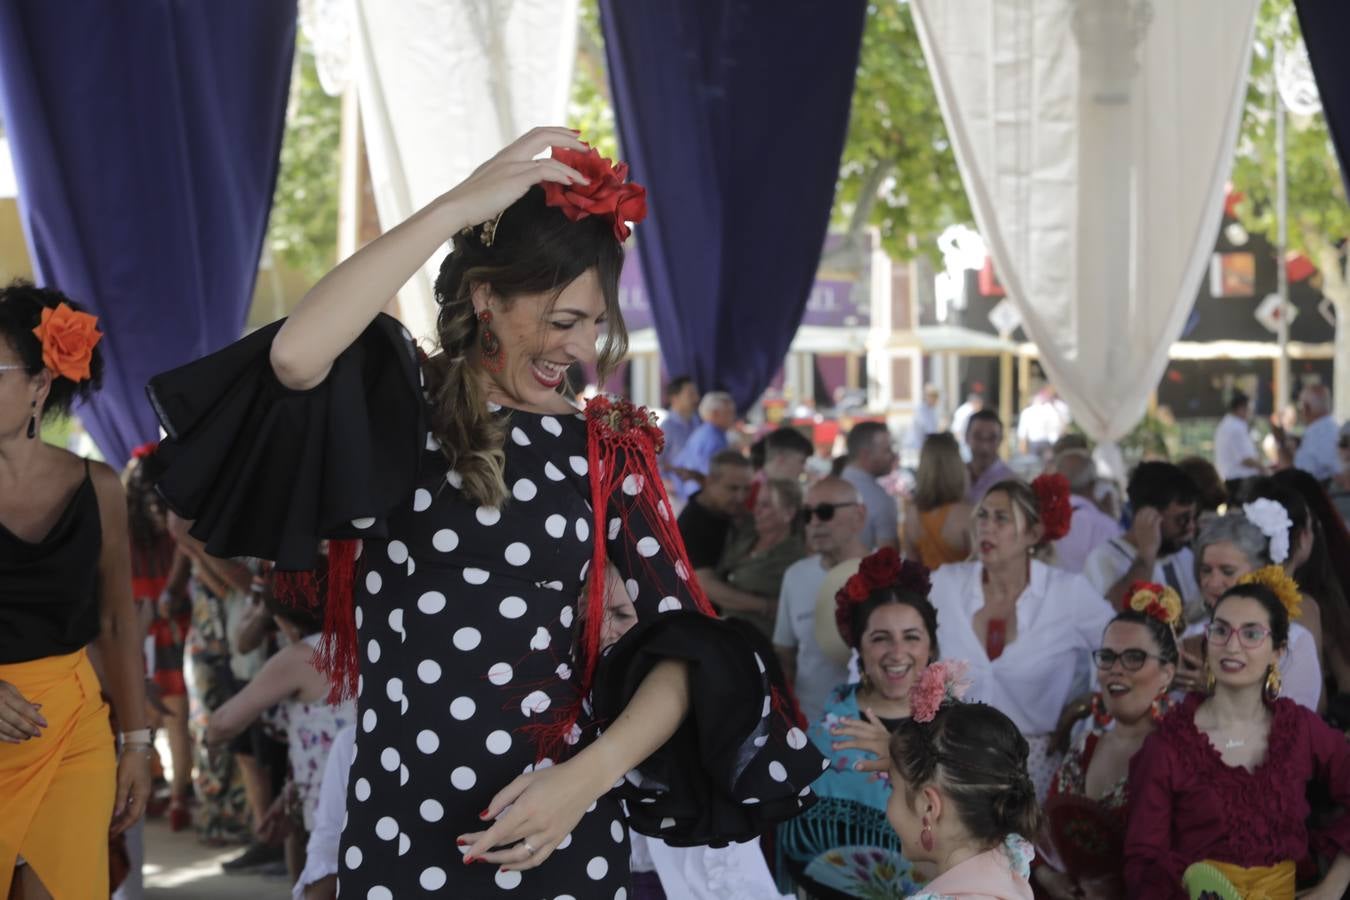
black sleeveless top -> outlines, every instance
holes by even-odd
[[[0,524],[0,664],[11,664],[76,652],[95,640],[100,632],[98,568],[102,539],[100,515],[96,494],[86,460],[85,477],[58,520],[45,537],[35,544],[21,539]]]

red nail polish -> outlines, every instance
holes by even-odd
[[[466,840],[461,838],[456,841],[457,846],[464,846],[470,843]]]
[[[464,865],[469,865],[475,862],[475,857],[471,856],[466,856],[463,861]]]
[[[508,872],[513,871],[509,868],[504,866],[500,868],[501,873],[502,872]]]
[[[489,817],[489,809],[484,809],[479,815],[480,820],[487,820]]]

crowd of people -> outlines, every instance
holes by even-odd
[[[1347,466],[1325,388],[1304,388],[1302,435],[1281,429],[1272,459],[1248,433],[1251,402],[1236,394],[1216,436],[1214,460],[1140,461],[1121,489],[1102,476],[1053,391],[1041,391],[1015,432],[1039,469],[1023,480],[1004,459],[1004,425],[993,411],[968,402],[955,434],[925,415],[912,491],[896,495],[897,437],[884,421],[855,421],[830,455],[788,425],[744,441],[733,397],[676,377],[663,420],[607,394],[576,404],[566,388],[574,364],[608,372],[625,352],[617,285],[628,230],[646,211],[643,190],[565,129],[536,129],[325,277],[288,318],[149,384],[167,437],[136,452],[122,475],[40,441],[42,423],[99,387],[98,321],[61,293],[18,283],[0,291],[0,848],[0,897],[139,897],[142,816],[159,813],[209,844],[241,847],[227,869],[284,871],[297,898],[446,896],[848,898],[1340,898],[1350,885],[1350,604],[1350,533],[1334,502]],[[436,283],[439,347],[428,356],[381,306],[445,240],[452,242]]]

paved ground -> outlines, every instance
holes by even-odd
[[[237,854],[240,848],[209,848],[199,844],[193,831],[171,832],[165,819],[150,820],[145,829],[146,857],[144,869],[145,895],[148,900],[285,900],[290,897],[290,886],[286,877],[269,877],[253,875],[224,875],[219,863]]]

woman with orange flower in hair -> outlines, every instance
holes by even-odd
[[[18,282],[0,290],[0,798],[0,897],[97,898],[109,895],[109,830],[118,835],[143,815],[150,789],[149,732],[145,727],[144,676],[139,626],[131,595],[126,501],[116,472],[40,440],[42,421],[69,412],[74,399],[88,399],[99,385],[102,370],[96,321],[56,291]],[[118,756],[99,680],[89,657],[90,646],[97,650],[122,732]]]
[[[565,128],[530,131],[435,201],[352,256],[315,286],[289,318],[151,383],[151,396],[169,435],[154,455],[161,492],[213,555],[273,558],[282,573],[310,567],[320,538],[329,539],[325,635],[316,655],[343,693],[357,697],[359,727],[338,872],[343,895],[373,900],[430,895],[619,898],[628,894],[628,827],[682,845],[748,839],[813,802],[809,786],[822,772],[821,755],[795,735],[764,663],[741,632],[715,618],[688,562],[657,465],[662,435],[646,411],[602,395],[581,409],[570,399],[569,369],[594,365],[604,376],[623,356],[625,332],[617,293],[625,240],[646,209],[645,191]],[[381,313],[387,298],[449,241],[436,284],[439,349],[424,359],[395,320]],[[574,639],[574,597],[610,560],[621,573],[640,621],[601,655],[605,578],[591,580],[581,634]],[[281,589],[316,587],[285,573]]]
[[[1084,577],[1051,567],[1041,560],[1053,541],[1067,533],[1071,511],[1067,481],[1060,475],[1041,475],[1030,486],[1015,480],[1000,481],[985,494],[974,515],[974,561],[947,564],[934,572],[931,599],[938,612],[945,656],[969,660],[974,698],[998,708],[1016,723],[1030,745],[1029,770],[1040,800],[1044,798],[1059,760],[1050,740],[1068,699],[1086,693],[1086,672],[1113,610]]]
[[[1044,805],[1047,839],[1058,862],[1034,867],[1034,879],[1045,894],[1057,900],[1088,896],[1105,900],[1124,898],[1123,844],[1128,796],[1128,764],[1162,716],[1178,659],[1177,627],[1182,621],[1182,600],[1172,587],[1138,581],[1127,590],[1125,609],[1113,618],[1103,634],[1101,645],[1093,654],[1100,690],[1081,714],[1092,714],[1093,727],[1076,740],[1057,772]]]

